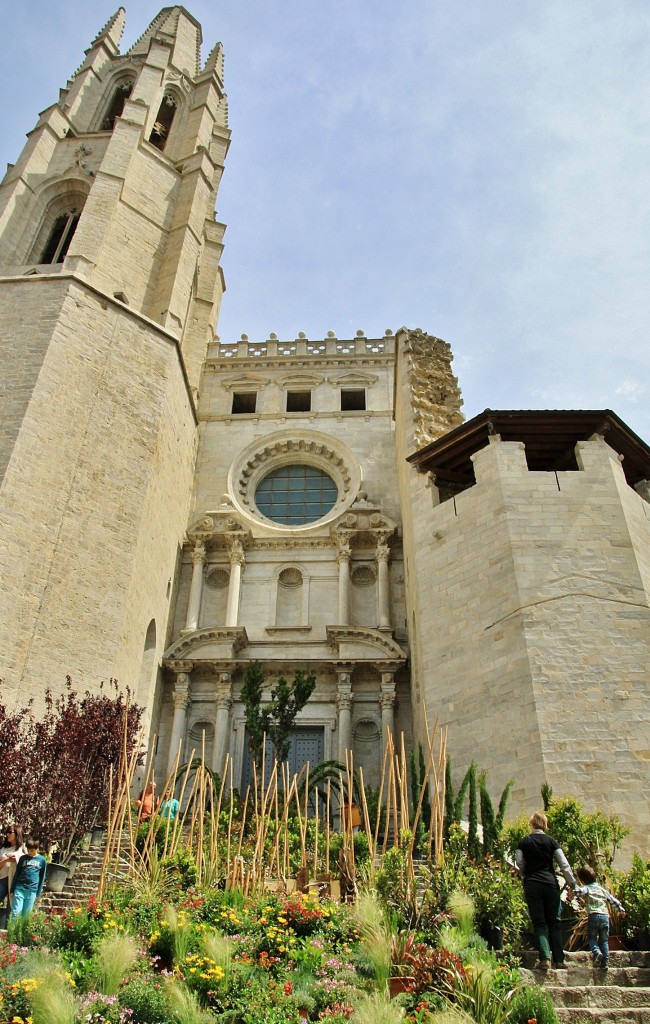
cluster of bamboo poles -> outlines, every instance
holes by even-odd
[[[376,820],[372,830],[362,768],[355,774],[352,751],[348,751],[335,779],[329,777],[323,785],[310,785],[310,763],[290,778],[288,763],[274,763],[267,779],[265,769],[266,740],[263,745],[261,769],[253,762],[253,777],[238,814],[232,759],[227,755],[218,790],[205,763],[205,737],[199,757],[194,749],[187,763],[179,768],[180,748],[160,794],[161,805],[172,800],[179,786],[179,811],[175,818],[152,816],[143,839],[140,819],[132,804],[131,791],[138,764],[138,744],[127,758],[126,730],[120,769],[110,777],[107,838],[99,893],[101,897],[107,878],[118,874],[145,875],[182,849],[188,849],[194,857],[199,885],[220,884],[248,892],[267,885],[272,878],[288,888],[292,872],[291,831],[297,821],[302,881],[328,882],[335,872],[349,892],[356,875],[354,836],[357,809],[370,852],[370,877],[371,881],[389,845],[402,849],[410,877],[414,879],[413,852],[425,795],[429,791],[431,806],[427,853],[438,863],[442,860],[446,745],[446,729],[439,729],[437,719],[432,732],[426,727],[428,756],[419,794],[412,793],[414,812],[412,822],[408,783],[408,766],[403,733],[398,752],[389,731],[386,737]],[[331,840],[334,833],[342,835],[336,864],[331,854]],[[154,779],[152,759],[148,759],[143,789]],[[338,819],[339,827],[333,830],[333,819]],[[222,823],[222,809],[228,814]]]

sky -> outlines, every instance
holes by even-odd
[[[374,0],[190,0],[185,7],[203,24],[203,58],[218,39],[223,43],[232,140],[217,206],[218,219],[228,224],[222,261],[227,287],[217,332],[222,340],[280,338],[352,337],[359,329],[372,338],[403,326],[418,327],[451,343],[468,418],[486,409],[611,408],[650,444],[650,129],[650,8],[644,0]],[[84,57],[84,50],[118,6],[116,0],[2,0],[0,167],[16,159],[39,111],[52,104]],[[123,52],[140,36],[163,4],[149,0],[127,0]]]

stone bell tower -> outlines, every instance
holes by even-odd
[[[87,49],[83,63],[28,135],[27,145],[0,185],[0,385],[2,396],[0,439],[0,675],[7,704],[41,698],[46,685],[59,690],[69,672],[78,688],[93,688],[112,675],[135,691],[137,700],[151,708],[160,658],[165,645],[175,569],[188,518],[196,450],[198,381],[207,345],[212,338],[224,286],[219,265],[224,226],[215,221],[215,202],[229,142],[221,44],[200,65],[201,26],[181,6],[164,8],[126,54],[118,52],[126,14],[121,7]]]

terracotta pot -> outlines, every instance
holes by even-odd
[[[610,935],[608,940],[609,950],[623,950],[626,948],[624,940],[622,936],[612,936]]]
[[[393,998],[399,994],[408,991],[411,985],[415,983],[415,978],[411,976],[394,976],[388,978],[389,992],[391,998]]]

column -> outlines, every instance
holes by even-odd
[[[222,671],[219,675],[219,690],[216,697],[217,710],[214,741],[212,770],[221,776],[223,772],[226,754],[229,748],[230,716],[232,705],[232,694],[231,673]]]
[[[349,625],[350,613],[350,567],[351,551],[349,541],[345,540],[340,542],[337,555],[338,571],[338,625]]]
[[[339,760],[345,765],[345,752],[351,749],[352,740],[351,721],[351,713],[353,701],[350,672],[338,672],[337,698],[336,702],[338,715],[339,749]]]
[[[382,723],[382,764],[388,742],[388,734],[394,738],[394,718],[395,688],[394,673],[390,672],[382,671],[381,676],[380,702]]]
[[[388,568],[389,554],[389,548],[384,538],[377,541],[376,552],[376,558],[378,582],[378,627],[391,629],[390,610],[390,602]]]
[[[192,554],[192,561],[193,567],[185,630],[192,631],[198,629],[203,583],[203,577],[206,554],[205,545],[202,541],[198,540],[195,544]]]
[[[176,677],[173,700],[174,704],[174,711],[167,767],[167,775],[172,771],[180,746],[182,759],[182,746],[185,736],[187,708],[190,702],[190,677],[188,671],[191,665],[182,666]]]
[[[231,538],[229,546],[230,574],[225,627],[238,626],[242,566],[245,562],[243,544],[239,538]]]

